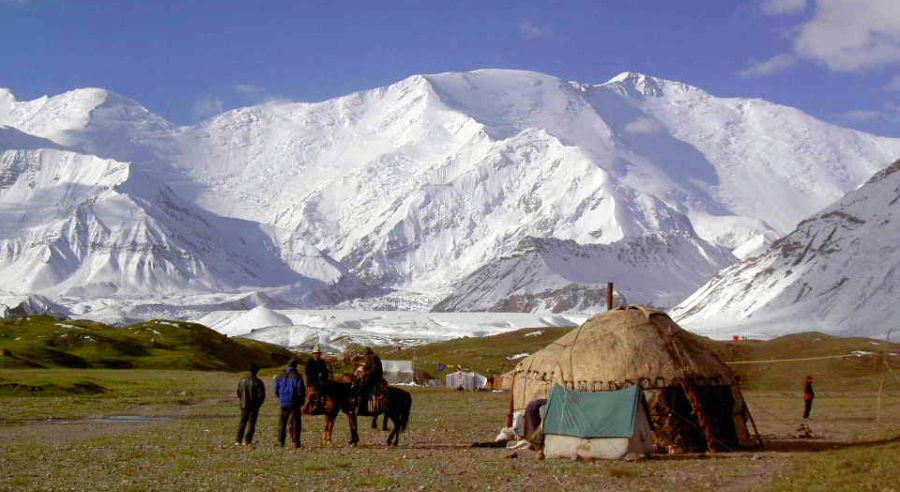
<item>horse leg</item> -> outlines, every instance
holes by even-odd
[[[378,414],[377,414],[372,418],[371,427],[373,429],[377,429]]]
[[[388,414],[386,411],[383,417],[383,421],[382,430],[383,432],[388,430]]]
[[[329,414],[325,414],[325,423],[322,436],[323,444],[328,445],[332,444],[332,432],[334,424],[335,418]]]
[[[392,416],[393,429],[394,441],[393,445],[398,447],[399,443],[399,436],[401,432],[401,419],[397,414]]]
[[[387,440],[387,445],[391,447],[393,439],[397,430],[397,424],[391,419],[394,423],[394,427],[389,434]]]
[[[359,442],[359,438],[357,426],[357,414],[350,412],[352,413],[348,413],[348,417],[351,435],[351,439],[349,443],[352,446],[356,446]]]

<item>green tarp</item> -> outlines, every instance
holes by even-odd
[[[566,389],[556,384],[550,391],[544,425],[544,433],[585,438],[619,437],[628,438],[633,435],[637,411],[641,396],[640,389],[635,385],[617,391],[597,392],[583,392]]]

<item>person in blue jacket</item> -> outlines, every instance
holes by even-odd
[[[305,400],[306,391],[304,381],[297,369],[297,360],[291,360],[284,374],[275,381],[275,393],[280,405],[280,414],[278,436],[280,446],[285,447],[286,432],[290,427],[290,436],[294,449],[302,447],[301,438],[302,429],[301,408]]]

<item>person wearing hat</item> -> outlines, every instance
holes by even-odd
[[[242,378],[239,382],[237,390],[237,395],[240,402],[241,414],[240,422],[237,434],[236,445],[252,445],[257,419],[259,414],[259,410],[265,399],[266,394],[265,385],[258,377],[259,367],[256,363],[251,363],[249,367],[250,375]]]
[[[313,351],[313,358],[307,362],[305,371],[306,375],[308,398],[304,413],[310,414],[321,408],[321,400],[319,397],[326,382],[330,381],[332,377],[332,371],[328,362],[323,359],[320,344],[315,344]]]
[[[280,415],[278,433],[279,444],[284,448],[288,426],[290,429],[291,441],[295,449],[302,447],[301,438],[302,429],[301,408],[304,404],[306,391],[303,378],[297,370],[297,361],[293,358],[288,364],[287,368],[282,376],[276,379],[275,386],[275,393],[278,398],[280,407]]]

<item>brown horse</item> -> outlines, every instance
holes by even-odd
[[[332,444],[333,430],[338,413],[343,412],[347,414],[351,433],[350,445],[354,446],[359,443],[357,416],[371,416],[376,417],[381,413],[360,413],[349,383],[330,381],[322,388],[321,392],[324,402],[325,428],[323,438],[323,443]],[[399,445],[399,433],[407,428],[412,401],[409,393],[399,388],[389,387],[387,393],[384,404],[384,414],[386,418],[392,420],[393,428],[388,437],[387,444]]]
[[[378,416],[383,414],[383,431],[387,430],[388,419],[393,423],[393,428],[387,439],[387,444],[397,446],[399,443],[399,434],[407,428],[411,410],[412,401],[410,393],[400,388],[389,386],[387,389],[383,412],[373,414],[372,427],[377,429],[377,422]]]

